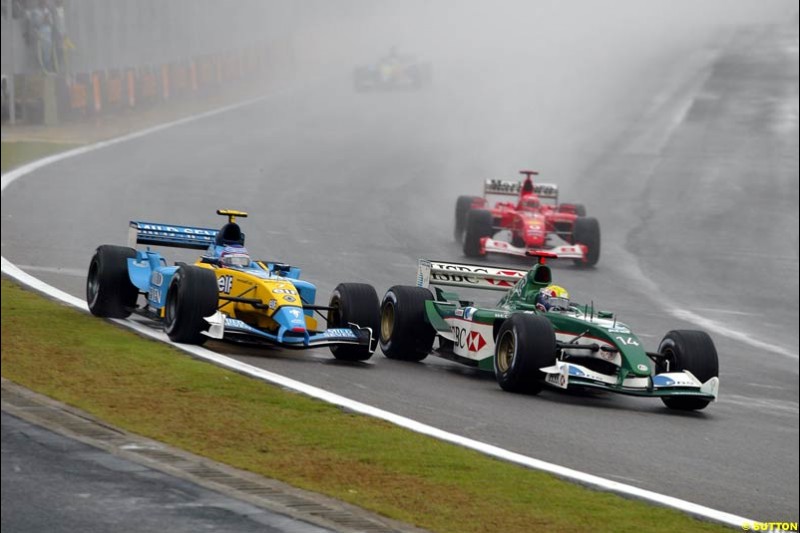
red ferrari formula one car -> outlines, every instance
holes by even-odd
[[[586,208],[581,204],[558,203],[558,185],[550,183],[534,183],[533,176],[539,175],[537,171],[523,170],[519,173],[525,176],[523,182],[494,179],[484,181],[484,197],[460,196],[457,200],[455,214],[455,239],[462,243],[465,256],[477,257],[492,253],[501,253],[525,257],[540,252],[552,253],[559,258],[572,259],[578,266],[593,266],[598,262],[600,253],[600,229],[597,219],[586,216]],[[490,208],[488,196],[516,196],[518,201],[498,201]]]

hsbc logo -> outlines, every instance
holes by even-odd
[[[506,280],[487,278],[487,280],[490,284],[501,287],[512,287],[514,284],[514,282]],[[524,274],[518,271],[506,271],[503,270],[496,272],[496,275],[509,276],[523,278]]]
[[[457,354],[463,355],[468,357],[472,357],[480,353],[487,345],[486,337],[478,330],[469,330],[459,325],[454,324],[450,326],[454,337],[454,347]]]
[[[466,342],[468,351],[473,352],[477,352],[481,350],[486,344],[486,342],[482,335],[477,331],[472,331],[468,334]]]

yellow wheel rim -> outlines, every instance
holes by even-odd
[[[502,373],[506,373],[511,367],[515,351],[516,342],[513,331],[506,331],[501,338],[498,343],[496,358],[497,368]]]
[[[382,341],[386,342],[390,340],[393,332],[395,317],[395,311],[393,303],[387,300],[383,307],[381,315],[381,330],[380,332]]]

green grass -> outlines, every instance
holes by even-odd
[[[681,513],[596,491],[407,431],[376,419],[350,413],[336,407],[191,358],[165,344],[141,338],[130,331],[45,298],[2,279],[2,375],[9,380],[86,411],[117,426],[221,462],[336,498],[433,531],[460,533],[483,532],[573,531],[622,532],[724,531],[728,529],[693,519]],[[3,171],[26,161],[26,157],[47,155],[71,146],[15,143],[11,151],[3,142]]]
[[[46,299],[3,279],[2,284],[2,370],[4,378],[84,410],[115,425],[225,463],[310,490],[319,492],[434,531],[460,533],[491,531],[637,531],[725,531],[722,527],[694,520],[678,512],[579,487],[546,474],[506,463],[311,399],[189,357],[167,345],[142,338],[115,325]]]
[[[77,147],[78,144],[43,142],[28,142],[2,142],[0,153],[0,170],[4,173],[10,170],[28,162]]]

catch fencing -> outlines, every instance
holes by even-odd
[[[288,75],[293,61],[292,40],[301,10],[291,2],[262,0],[2,0],[2,121],[53,124],[59,121],[150,105],[215,90],[237,81]]]

